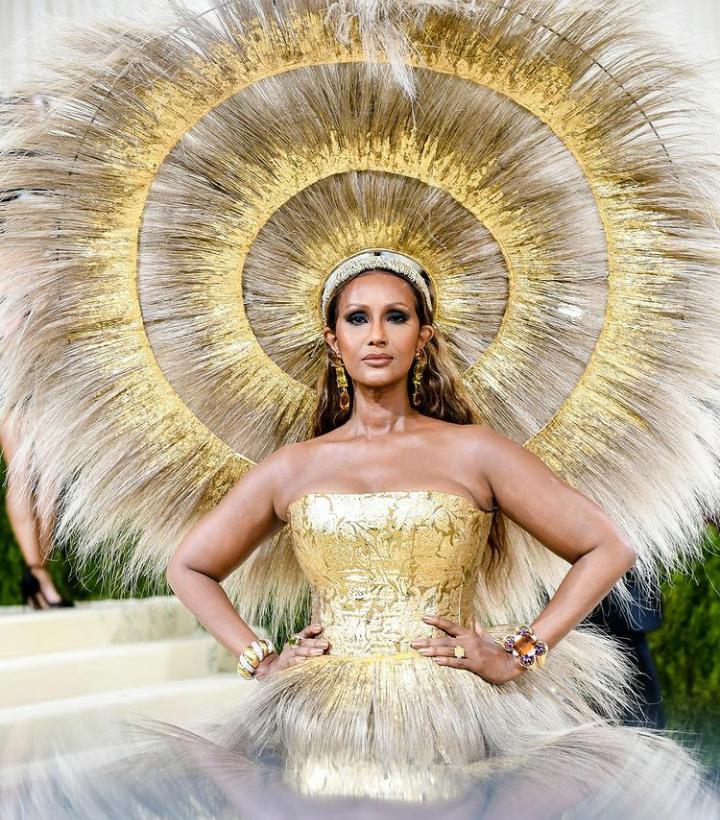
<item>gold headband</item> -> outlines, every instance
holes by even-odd
[[[421,292],[427,309],[428,315],[432,317],[432,302],[430,293],[427,283],[422,275],[424,268],[415,260],[403,253],[380,248],[367,249],[346,258],[333,269],[326,282],[322,293],[321,304],[321,314],[325,323],[328,322],[327,309],[333,297],[339,288],[350,279],[363,271],[377,268],[389,270],[406,278]]]

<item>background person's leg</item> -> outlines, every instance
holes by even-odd
[[[39,585],[41,595],[35,595],[35,605],[44,608],[52,604],[59,604],[62,600],[54,584],[47,565],[51,549],[55,521],[54,516],[42,521],[38,518],[31,499],[21,493],[11,475],[8,475],[6,494],[6,509],[11,528],[27,566],[30,576],[36,578]],[[12,420],[6,419],[0,426],[0,444],[5,462],[9,465],[19,445],[16,432]],[[23,586],[23,597],[28,594],[32,581],[26,576]]]

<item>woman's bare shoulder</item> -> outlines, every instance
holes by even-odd
[[[306,465],[319,448],[318,440],[314,438],[296,442],[290,442],[282,445],[265,458],[264,462],[271,462],[274,471],[286,479],[294,475]]]
[[[506,463],[528,454],[525,447],[487,424],[478,423],[463,425],[450,425],[451,429],[448,433],[455,452],[460,454],[461,463],[467,463],[473,469],[481,468],[486,477],[494,466]]]

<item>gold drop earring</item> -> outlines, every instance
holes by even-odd
[[[350,408],[350,398],[348,390],[348,382],[346,372],[343,365],[341,357],[333,351],[333,355],[332,364],[335,368],[336,374],[336,379],[339,391],[339,402],[341,410],[345,412]]]
[[[421,384],[423,375],[427,361],[427,356],[422,348],[416,352],[416,359],[413,372],[413,383],[412,404],[416,406],[420,405],[422,399],[420,393]]]

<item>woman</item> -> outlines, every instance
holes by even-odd
[[[239,659],[239,674],[261,680],[263,685],[216,737],[222,745],[251,756],[268,749],[283,760],[285,781],[302,794],[412,801],[462,798],[473,783],[494,783],[492,799],[481,789],[486,812],[515,808],[518,775],[537,797],[529,816],[553,817],[570,808],[572,816],[629,816],[692,816],[702,801],[689,756],[665,737],[612,725],[613,709],[624,700],[624,661],[607,638],[572,631],[634,563],[633,547],[598,505],[557,478],[535,455],[479,423],[433,325],[428,278],[403,254],[373,251],[346,260],[330,275],[323,292],[324,336],[338,371],[339,398],[329,383],[321,387],[315,439],[281,447],[236,484],[217,507],[202,518],[179,546],[166,573],[173,590],[209,631]],[[250,556],[256,543],[287,521],[291,525],[298,559],[312,586],[313,621],[279,651],[259,638],[233,607],[219,583]],[[475,589],[508,583],[498,530],[484,551],[496,507],[571,564],[565,579],[525,635],[503,646],[497,639],[515,630],[473,618]],[[428,370],[421,387],[410,382],[419,361]],[[543,780],[549,771],[558,779],[551,785]]]

